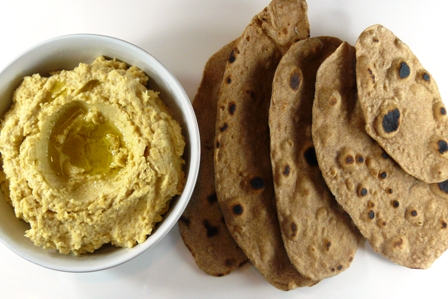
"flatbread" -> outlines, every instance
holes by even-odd
[[[375,251],[380,253],[395,263],[411,268],[428,268],[448,247],[448,186],[444,184],[427,184],[407,174],[399,166],[365,131],[365,122],[357,96],[355,72],[355,50],[344,42],[337,51],[323,63],[317,74],[316,94],[313,110],[312,137],[315,145],[316,155],[325,181],[339,203],[350,215],[356,225]]]
[[[203,77],[193,102],[193,107],[197,117],[201,140],[201,162],[196,186],[189,203],[178,223],[181,235],[185,244],[192,254],[199,268],[209,275],[218,276],[223,276],[228,274],[246,263],[248,259],[231,236],[224,222],[215,191],[214,160],[214,148],[216,113],[218,95],[226,64],[235,43],[234,41],[225,46],[209,58],[204,68]]]
[[[324,181],[317,163],[313,142],[311,136],[312,112],[317,71],[322,62],[341,44],[342,40],[332,37],[316,37],[300,41],[293,45],[283,57],[278,65],[273,82],[273,89],[269,114],[269,122],[271,138],[271,157],[273,172],[277,211],[284,244],[290,260],[301,274],[314,280],[319,280],[336,275],[350,266],[357,249],[360,235],[347,214],[337,203]]]
[[[216,130],[215,159],[216,189],[219,203],[227,225],[231,234],[253,264],[272,285],[283,290],[289,290],[301,286],[308,286],[317,283],[300,275],[289,260],[282,241],[276,210],[269,150],[270,144],[269,138],[268,115],[273,77],[278,63],[286,49],[294,42],[308,37],[309,31],[306,2],[301,0],[277,1],[273,0],[262,12],[255,16],[235,45],[226,68],[218,102]]]
[[[373,138],[385,149],[387,153],[397,161],[406,172],[428,183],[442,182],[448,179],[448,117],[434,78],[426,71],[407,45],[397,38],[391,31],[380,25],[375,25],[368,28],[360,35],[356,44],[357,68],[357,79],[359,98],[366,122],[366,131]]]

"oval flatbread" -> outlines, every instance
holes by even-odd
[[[311,136],[312,112],[317,71],[322,62],[343,42],[335,37],[316,37],[296,42],[283,57],[278,66],[274,77],[271,104],[269,112],[269,122],[271,138],[271,157],[273,172],[277,211],[284,244],[290,260],[301,274],[314,280],[319,280],[333,276],[348,268],[356,252],[360,235],[349,217],[337,203],[322,177],[316,158],[313,142]],[[319,82],[324,86],[333,82]]]
[[[269,6],[254,18],[235,45],[226,68],[218,102],[216,129],[215,160],[216,188],[219,203],[229,231],[250,260],[268,282],[279,289],[288,290],[301,286],[309,286],[317,282],[304,278],[293,266],[286,253],[281,236],[276,210],[269,150],[270,146],[268,120],[268,110],[270,102],[273,76],[282,55],[293,42],[308,37],[309,31],[306,2],[298,0],[291,1],[274,1]]]
[[[357,66],[356,70],[359,99],[366,122],[366,130],[406,172],[428,183],[442,182],[448,179],[448,117],[434,78],[423,67],[419,61],[406,44],[396,37],[391,31],[380,25],[375,25],[368,28],[359,36],[356,47]]]
[[[219,90],[228,58],[236,41],[232,41],[209,58],[205,66],[201,83],[193,102],[193,107],[197,117],[201,140],[201,162],[196,187],[188,205],[179,221],[179,229],[184,242],[192,254],[199,268],[211,276],[225,276],[248,261],[247,257],[232,238],[225,224],[217,199],[215,188],[214,163],[214,148],[216,113]]]
[[[411,268],[427,268],[448,248],[448,187],[444,184],[427,184],[407,174],[399,166],[365,131],[365,123],[360,104],[357,98],[355,71],[355,51],[350,45],[343,43],[336,52],[323,63],[317,74],[316,87],[316,94],[313,110],[312,134],[318,161],[325,181],[339,203],[349,214],[360,231],[375,251],[380,253],[395,263]],[[324,82],[333,82],[333,84],[319,84]]]

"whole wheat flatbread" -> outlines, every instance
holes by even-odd
[[[357,96],[355,72],[355,50],[344,42],[337,51],[323,63],[317,74],[316,94],[313,111],[312,135],[319,164],[325,181],[339,203],[349,214],[360,231],[369,242],[374,250],[396,263],[411,268],[427,268],[448,248],[448,189],[446,184],[427,184],[409,175],[366,133],[363,115]]]
[[[289,258],[301,274],[314,280],[319,280],[336,275],[349,267],[355,255],[360,237],[350,218],[337,203],[324,181],[317,163],[313,142],[311,136],[312,112],[317,71],[322,62],[343,42],[335,37],[316,37],[300,41],[293,45],[283,57],[278,66],[274,77],[271,104],[269,112],[269,122],[271,138],[271,155],[278,216],[283,239]]]
[[[357,79],[359,98],[366,122],[366,131],[373,138],[397,161],[406,172],[428,183],[442,182],[448,179],[448,117],[434,78],[426,71],[407,45],[397,38],[391,31],[380,25],[375,25],[368,28],[360,35],[356,44],[357,68]]]
[[[282,55],[293,42],[308,37],[309,31],[306,2],[301,0],[274,0],[262,12],[255,16],[235,45],[226,68],[218,102],[216,129],[215,158],[216,188],[219,203],[228,228],[233,237],[253,264],[272,285],[283,290],[289,290],[301,286],[314,285],[315,281],[304,278],[293,266],[288,258],[282,240],[276,212],[269,149],[268,109],[270,101],[272,80],[278,63]]]
[[[201,162],[196,186],[188,205],[179,221],[179,229],[184,242],[192,254],[199,268],[211,276],[225,276],[248,261],[247,257],[232,238],[224,222],[215,191],[214,161],[214,148],[216,113],[218,95],[226,64],[235,43],[235,40],[225,46],[209,58],[205,66],[202,79],[193,103],[193,107],[197,117],[201,140]]]

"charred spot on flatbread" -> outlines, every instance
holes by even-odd
[[[211,204],[213,204],[217,202],[217,196],[215,191],[214,193],[208,196],[207,197],[207,201]]]
[[[441,102],[436,102],[433,106],[433,114],[435,119],[441,120],[445,118],[447,114],[447,111],[443,102],[439,101]]]
[[[438,150],[440,154],[444,154],[447,150],[448,152],[448,144],[445,140],[441,139],[437,141],[437,144]]]
[[[188,218],[184,216],[181,216],[180,219],[181,223],[182,222],[187,226],[189,226],[191,224],[191,220]]]
[[[289,176],[291,169],[290,171],[290,166],[288,165],[287,164],[284,168],[283,173],[285,176]]]
[[[235,113],[236,109],[236,103],[232,102],[229,104],[229,106],[228,110],[230,115],[233,115]]]
[[[228,125],[229,124],[225,123],[220,127],[220,131],[223,132],[227,130],[228,126]]]
[[[263,188],[264,188],[265,184],[263,178],[256,176],[251,179],[250,182],[251,187],[255,190],[259,190]]]
[[[289,84],[291,88],[291,89],[296,90],[298,89],[301,82],[300,74],[296,69],[295,71],[291,73],[290,78]]]
[[[231,63],[235,62],[236,58],[236,55],[240,53],[239,52],[237,48],[234,48],[231,52],[229,56],[229,60],[228,58],[229,63]]]
[[[208,238],[215,237],[219,232],[219,227],[217,226],[212,225],[207,219],[204,219],[203,222],[203,224],[206,230],[206,235]]]
[[[235,204],[232,208],[233,213],[236,215],[242,215],[244,211],[244,209],[242,205],[240,204]]]
[[[392,104],[382,109],[382,110],[377,119],[376,126],[377,131],[379,135],[385,138],[391,138],[399,131],[402,120],[402,116],[399,108],[396,104]]]
[[[401,62],[399,68],[399,77],[402,79],[408,78],[410,76],[411,70],[409,66],[406,62]]]
[[[382,124],[383,130],[387,133],[392,133],[398,130],[400,124],[400,120],[401,114],[399,108],[395,108],[390,110],[384,115],[383,116]]]

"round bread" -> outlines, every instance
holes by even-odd
[[[356,252],[360,235],[349,217],[337,203],[325,183],[318,166],[311,134],[312,112],[317,71],[322,62],[343,42],[335,37],[316,37],[296,42],[282,58],[275,72],[269,117],[271,144],[271,155],[277,211],[284,244],[290,260],[301,274],[314,280],[319,280],[333,276],[348,268]],[[330,84],[333,82],[324,82],[321,84]]]
[[[356,68],[359,99],[366,122],[366,130],[406,172],[428,183],[442,182],[448,179],[448,117],[434,78],[425,70],[419,61],[406,44],[396,37],[391,31],[380,25],[375,25],[368,28],[359,36],[356,46],[357,68]]]
[[[407,174],[399,166],[365,131],[365,123],[360,104],[357,98],[355,71],[356,58],[354,49],[344,42],[337,51],[323,63],[317,74],[315,102],[313,108],[313,119],[312,134],[318,161],[325,181],[339,203],[349,214],[360,231],[375,251],[380,253],[395,263],[411,268],[428,268],[448,247],[448,189],[446,184],[427,184]]]
[[[209,58],[204,68],[203,77],[193,102],[193,107],[197,117],[201,140],[201,162],[196,186],[190,201],[179,222],[179,229],[184,242],[192,254],[199,268],[211,276],[224,276],[246,263],[248,259],[231,236],[224,222],[215,191],[214,161],[214,147],[216,112],[219,90],[228,58],[233,48],[235,40],[225,46]]]

